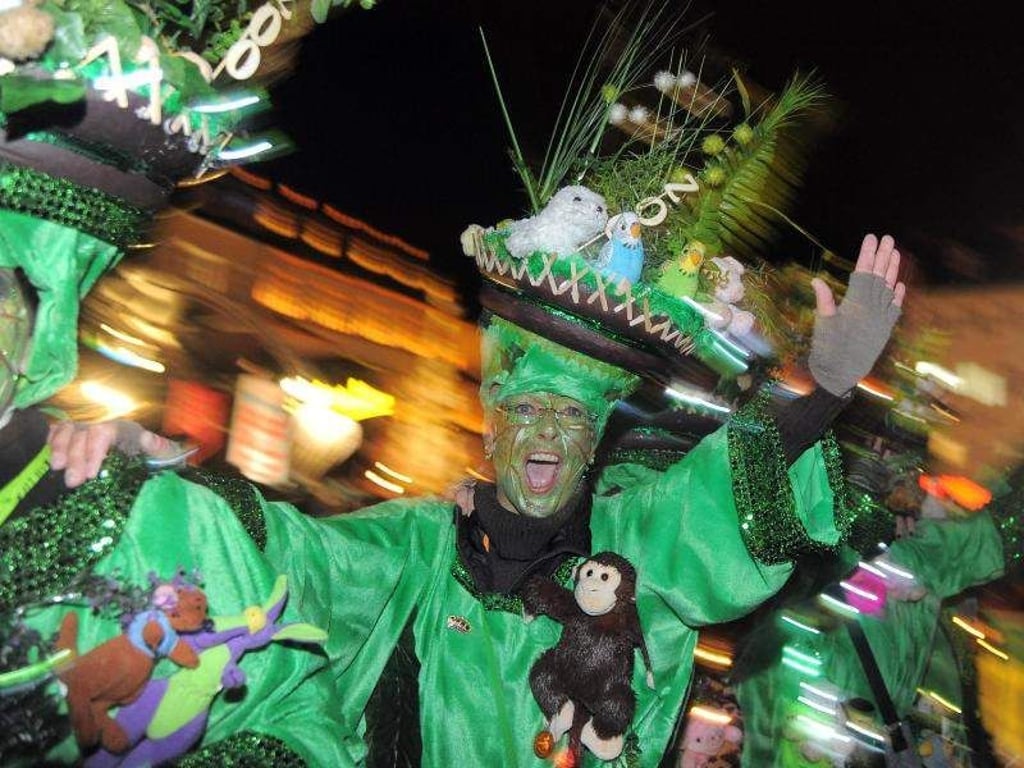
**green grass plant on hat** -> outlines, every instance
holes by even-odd
[[[778,94],[763,95],[736,70],[727,68],[712,88],[686,67],[702,71],[705,59],[674,50],[688,27],[668,2],[628,2],[591,32],[556,124],[543,164],[536,170],[526,162],[503,100],[501,104],[512,139],[511,155],[532,206],[526,217],[466,229],[461,244],[485,278],[481,301],[486,308],[537,333],[602,360],[662,381],[685,379],[709,387],[748,372],[765,345],[757,315],[764,253],[783,227],[792,224],[786,216],[806,163],[805,143],[797,129],[821,107],[825,93],[813,76],[795,75]]]
[[[76,330],[79,301],[105,271],[113,267],[128,249],[144,240],[147,226],[181,180],[211,175],[230,165],[273,157],[290,148],[286,139],[273,131],[261,129],[253,118],[268,107],[265,87],[289,69],[297,39],[327,17],[333,6],[348,7],[356,0],[265,0],[0,0],[0,268],[20,269],[38,294],[33,343],[14,400],[20,408],[47,398],[74,377],[77,358]],[[360,6],[371,7],[374,0],[361,0]]]

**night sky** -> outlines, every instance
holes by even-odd
[[[889,231],[915,254],[931,282],[1006,280],[1024,278],[1024,63],[1018,25],[991,3],[917,2],[780,2],[691,4],[689,18],[713,11],[703,28],[716,50],[744,63],[749,77],[777,90],[795,70],[816,68],[832,93],[841,118],[837,129],[816,151],[795,219],[838,253],[854,253],[863,231]],[[520,140],[527,154],[543,152],[571,71],[598,5],[574,0],[384,0],[371,12],[350,11],[313,32],[304,42],[296,74],[274,90],[275,123],[291,135],[301,149],[287,158],[253,168],[429,250],[436,265],[451,273],[469,268],[458,249],[458,235],[469,222],[486,224],[523,214],[526,202],[507,154],[508,139],[487,69],[477,28],[483,25]],[[811,246],[786,242],[795,259],[809,258]]]

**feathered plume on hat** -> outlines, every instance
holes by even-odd
[[[78,303],[102,273],[116,264],[125,250],[142,241],[151,218],[182,179],[201,178],[232,164],[270,158],[289,148],[279,134],[250,128],[252,116],[267,107],[264,87],[287,68],[295,41],[327,16],[332,6],[347,7],[355,0],[268,0],[258,3],[253,0],[0,0],[0,268],[20,268],[39,294],[31,354],[20,381],[14,404],[21,407],[46,398],[73,378],[77,363],[76,331]]]
[[[510,123],[513,160],[534,209],[526,217],[489,226],[472,225],[463,233],[462,246],[485,277],[481,303],[492,312],[570,348],[665,383],[679,378],[712,390],[718,381],[746,373],[768,349],[753,310],[762,254],[784,224],[804,167],[805,152],[791,128],[821,107],[825,92],[812,76],[795,75],[779,94],[754,98],[756,88],[734,69],[711,87],[700,81],[705,62],[672,51],[686,27],[667,2],[628,2],[592,32],[569,89],[542,168],[535,170],[526,163]]]

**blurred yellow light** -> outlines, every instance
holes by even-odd
[[[732,717],[728,714],[724,712],[700,705],[693,705],[689,711],[689,715],[708,722],[720,725],[727,725],[732,721]]]
[[[727,654],[719,653],[706,648],[699,644],[695,647],[694,654],[695,658],[714,664],[728,667],[732,665],[732,657]]]
[[[915,364],[914,369],[919,375],[930,376],[949,388],[955,390],[961,386],[962,382],[961,377],[938,364],[927,361],[920,361]]]
[[[120,340],[124,342],[139,346],[144,346],[145,342],[141,339],[121,331],[117,330],[105,323],[101,323],[100,326],[102,330]]]
[[[952,616],[952,622],[963,629],[970,634],[983,641],[986,635],[958,616]]]
[[[102,343],[97,343],[94,349],[109,359],[122,364],[156,373],[162,373],[166,372],[166,366],[158,361],[144,357],[127,348],[119,346],[109,346]]]
[[[404,488],[396,483],[388,481],[372,470],[366,470],[363,475],[373,483],[385,489],[397,494],[404,494],[405,490]]]
[[[815,635],[820,634],[820,630],[814,627],[799,621],[786,613],[781,614],[781,619],[785,622],[800,630],[808,632]]]
[[[284,392],[299,402],[329,408],[356,421],[360,421],[379,416],[394,414],[395,398],[357,379],[349,378],[345,385],[332,385],[316,380],[308,380],[301,377],[289,377],[279,381]]]
[[[935,692],[935,691],[918,688],[917,692],[930,698],[931,698],[952,712],[958,715],[963,713],[961,709],[951,702]]]
[[[493,478],[487,477],[470,467],[465,467],[464,470],[469,476],[479,481],[484,482],[493,482]]]
[[[378,461],[374,461],[374,466],[385,474],[403,483],[410,484],[414,482],[413,478],[397,472]]]
[[[977,644],[1002,660],[1007,662],[1009,659],[1009,655],[993,646],[984,639],[980,638],[976,640]]]
[[[118,418],[134,411],[138,406],[132,398],[105,384],[96,381],[88,380],[82,382],[79,387],[83,396],[107,409],[109,418]]]
[[[843,724],[849,729],[882,743],[886,742],[886,738],[882,733],[866,727],[851,720],[845,720],[847,721]]]
[[[865,378],[857,384],[857,388],[871,395],[887,401],[892,401],[896,398],[892,390],[880,381]]]

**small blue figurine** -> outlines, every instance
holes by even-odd
[[[609,238],[602,248],[595,264],[601,273],[617,280],[624,278],[631,283],[638,281],[640,277],[644,259],[644,250],[641,238],[641,224],[637,214],[626,211],[609,219],[607,230]]]

